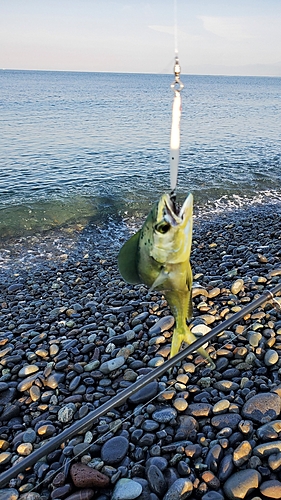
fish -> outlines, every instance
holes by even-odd
[[[140,230],[135,234],[121,247],[118,257],[118,265],[120,273],[124,280],[131,284],[146,284],[152,290],[163,291],[175,320],[175,326],[172,338],[170,357],[175,356],[179,351],[183,342],[191,345],[196,339],[187,324],[187,320],[192,318],[192,286],[193,278],[190,260],[192,241],[193,213],[193,197],[191,192],[186,198],[181,208],[175,203],[174,196],[164,192],[152,208]],[[198,352],[208,360],[209,364],[213,367],[213,362],[204,348],[199,348]]]

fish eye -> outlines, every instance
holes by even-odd
[[[156,231],[161,234],[164,234],[168,232],[171,226],[168,222],[164,221],[162,221],[156,225],[155,228]]]

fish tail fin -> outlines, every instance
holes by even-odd
[[[192,333],[187,325],[179,328],[176,326],[173,333],[171,348],[170,357],[174,356],[179,352],[182,342],[186,342],[189,346],[190,345],[197,340],[193,333]],[[198,353],[207,360],[210,367],[213,368],[215,367],[214,363],[206,351],[202,346],[201,348],[197,349]]]

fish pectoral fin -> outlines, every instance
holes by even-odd
[[[168,273],[163,270],[165,269],[162,268],[159,274],[151,286],[149,290],[150,291],[152,291],[158,287],[162,287],[160,286],[163,285],[166,280],[168,276]]]
[[[139,243],[140,231],[139,231],[129,239],[122,247],[119,252],[118,259],[118,265],[120,273],[124,280],[131,284],[139,284],[142,282],[139,276],[137,267],[138,261],[138,247]]]

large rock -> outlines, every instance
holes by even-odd
[[[227,498],[231,500],[238,500],[243,499],[249,494],[258,488],[261,480],[261,476],[258,471],[251,469],[246,469],[235,473],[226,481],[223,488]]]
[[[86,488],[97,487],[102,488],[108,486],[110,481],[107,476],[92,468],[84,464],[78,462],[72,465],[70,471],[71,477],[73,482],[76,487],[81,488]]]
[[[179,478],[171,485],[164,497],[163,500],[183,500],[187,498],[192,494],[193,488],[193,482],[186,478]]]
[[[261,393],[254,396],[247,401],[242,408],[242,413],[243,417],[247,418],[255,422],[264,424],[272,420],[274,420],[280,415],[281,409],[281,398],[275,393]]]

